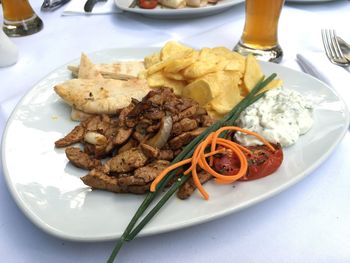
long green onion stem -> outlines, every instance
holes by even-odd
[[[190,176],[190,174],[180,176],[177,181],[176,180],[153,208],[142,220],[137,226],[136,224],[149,206],[158,194],[163,192],[163,190],[169,183],[172,178],[182,170],[178,169],[172,171],[160,181],[156,188],[156,192],[149,192],[129,223],[120,239],[119,239],[110,256],[107,263],[113,263],[119,251],[125,242],[134,239],[136,236],[176,191]],[[276,74],[274,73],[267,78],[259,82],[243,100],[239,103],[227,114],[221,119],[208,128],[201,134],[191,141],[171,163],[170,165],[191,157],[197,145],[212,132],[217,130],[223,126],[232,126],[235,122],[243,110],[263,96],[264,92],[259,92],[275,78]]]

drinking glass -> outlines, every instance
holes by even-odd
[[[2,0],[3,12],[4,21],[3,22],[3,29],[5,33],[9,36],[22,36],[29,35],[35,33],[39,31],[43,28],[43,24],[42,20],[38,17],[32,8],[28,0]]]
[[[234,48],[234,50],[244,55],[251,53],[260,59],[265,61],[280,62],[284,53],[278,43],[278,23],[282,8],[284,4],[284,0],[245,0],[245,24],[242,36],[238,44]]]

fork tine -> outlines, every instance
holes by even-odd
[[[333,61],[332,54],[330,48],[329,41],[328,43],[327,31],[324,29],[322,29],[321,32],[322,40],[326,54],[328,58],[331,62],[333,62],[332,59]]]
[[[340,48],[338,41],[336,37],[336,33],[335,30],[330,30],[330,34],[332,42],[332,45],[335,51],[336,57],[341,59],[341,58],[345,57],[344,56],[341,49]]]
[[[321,32],[322,40],[324,47],[326,55],[330,61],[334,64],[345,67],[348,67],[350,64],[344,56],[341,50],[337,39],[336,36],[335,30],[327,29],[322,29]]]

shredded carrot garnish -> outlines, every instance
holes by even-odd
[[[209,195],[205,190],[200,181],[197,172],[197,165],[212,175],[217,183],[222,184],[227,184],[232,183],[246,175],[248,168],[248,162],[244,152],[250,153],[250,150],[230,140],[221,138],[219,137],[222,132],[227,131],[239,131],[254,136],[264,143],[269,148],[273,151],[275,151],[274,147],[265,139],[257,133],[248,130],[233,126],[227,126],[219,129],[215,132],[210,133],[206,139],[198,144],[193,153],[192,157],[181,161],[164,169],[156,178],[152,183],[150,187],[150,192],[155,192],[157,185],[169,172],[182,166],[191,163],[190,167],[184,172],[185,175],[191,172],[194,183],[205,200],[209,200]],[[236,174],[226,175],[221,174],[212,169],[213,163],[213,156],[219,153],[234,154],[238,157],[240,164],[240,169]],[[210,152],[206,153],[205,151],[209,146]],[[209,163],[206,161],[209,156]],[[217,149],[218,145],[221,147]]]

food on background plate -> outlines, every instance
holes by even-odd
[[[159,4],[162,8],[164,7],[174,9],[179,9],[187,7],[195,7],[195,8],[208,6],[206,5],[210,4],[215,5],[220,0],[168,0],[135,0],[137,4],[131,4],[130,7],[134,7],[137,6],[143,9],[152,9],[156,8]]]

